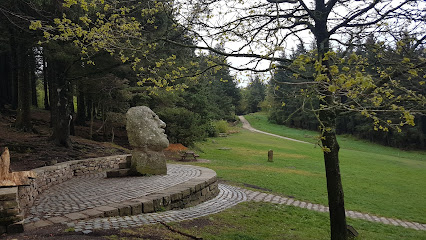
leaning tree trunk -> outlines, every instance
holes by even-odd
[[[319,90],[325,98],[321,100],[321,105],[325,105],[325,109],[320,110],[319,114],[319,118],[322,128],[322,134],[321,139],[324,152],[328,198],[329,205],[331,237],[332,240],[344,240],[348,239],[344,202],[344,197],[339,164],[339,147],[336,136],[336,121],[337,115],[333,108],[334,96],[328,89],[329,88],[325,85],[319,85]],[[316,0],[316,8],[314,13],[317,17],[315,21],[315,27],[313,32],[316,39],[316,43],[318,51],[318,60],[326,68],[320,73],[328,76],[330,82],[334,82],[329,70],[330,63],[324,59],[325,53],[330,52],[329,37],[329,33],[327,27],[327,19],[330,12],[325,5],[324,0]]]

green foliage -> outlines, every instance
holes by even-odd
[[[229,125],[228,122],[227,122],[223,120],[218,120],[220,121],[215,121],[214,124],[216,130],[220,133],[227,133],[229,129]]]
[[[323,61],[329,61],[330,75],[326,76],[321,73],[323,66],[316,60],[315,51],[308,52],[300,47],[291,54],[292,64],[286,63],[279,63],[278,68],[268,88],[268,92],[274,100],[267,106],[271,106],[269,117],[270,121],[287,126],[312,130],[317,130],[320,125],[318,112],[329,107],[335,108],[338,114],[336,131],[340,134],[347,133],[386,145],[404,148],[415,148],[424,149],[426,140],[426,124],[421,114],[415,114],[422,103],[426,102],[425,98],[426,90],[421,83],[423,79],[414,73],[425,71],[422,61],[415,56],[405,57],[411,53],[407,50],[398,52],[398,48],[387,48],[375,43],[373,39],[369,39],[365,45],[352,52],[331,52],[326,53]],[[314,76],[318,86],[325,88],[332,94],[333,102],[332,106],[326,107],[322,101],[326,98],[326,94],[317,94],[317,85],[308,85],[302,84],[310,78],[306,76]],[[418,56],[425,55],[421,51],[417,51]]]
[[[178,107],[174,108],[170,108],[165,108],[157,109],[156,112],[160,118],[166,123],[166,133],[171,143],[180,143],[187,146],[191,146],[196,140],[204,139],[205,135],[205,127],[202,123],[201,119],[199,115],[184,108]]]
[[[265,99],[266,93],[266,87],[264,83],[260,80],[258,76],[255,77],[255,78],[251,80],[251,81],[247,87],[247,109],[248,113],[251,113],[260,111],[261,109],[260,103]]]

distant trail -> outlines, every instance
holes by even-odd
[[[248,121],[246,120],[244,116],[239,116],[240,121],[243,123],[243,128],[244,128],[253,132],[256,132],[272,136],[291,141],[308,144],[313,144],[308,142],[307,142],[290,138],[266,132],[258,130],[252,127]]]

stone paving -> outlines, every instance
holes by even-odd
[[[90,231],[94,229],[114,229],[140,226],[144,224],[154,224],[160,222],[171,222],[188,220],[212,214],[217,213],[233,206],[241,202],[246,201],[246,194],[238,188],[229,185],[219,184],[220,193],[217,197],[213,199],[200,204],[196,206],[184,209],[153,213],[134,215],[136,216],[129,216],[102,218],[98,218],[81,221],[74,223],[68,223],[68,227],[74,227],[76,231]]]
[[[74,227],[76,231],[81,231],[85,233],[89,233],[96,229],[114,229],[140,226],[146,224],[153,224],[161,222],[167,223],[192,219],[216,213],[236,205],[241,202],[247,201],[266,202],[303,208],[314,211],[321,212],[329,212],[328,207],[321,205],[297,200],[293,198],[289,198],[271,194],[259,192],[231,186],[223,184],[219,184],[220,194],[215,198],[191,208],[170,211],[119,217],[102,218],[98,218],[75,222],[68,223],[68,227]],[[347,217],[352,218],[360,219],[372,222],[377,222],[390,225],[400,226],[417,230],[426,230],[426,224],[422,224],[414,222],[402,221],[398,219],[385,218],[363,213],[351,211],[346,211]]]
[[[168,175],[158,175],[147,177],[106,178],[106,172],[89,174],[73,178],[67,181],[49,188],[38,197],[30,211],[30,216],[26,217],[26,222],[35,221],[42,219],[46,219],[97,207],[107,205],[111,203],[117,203],[158,192],[197,177],[201,175],[201,171],[197,168],[187,167],[183,165],[168,164]]]
[[[146,178],[125,178],[105,179],[105,173],[91,174],[74,178],[68,181],[50,188],[39,197],[31,209],[31,215],[27,217],[25,221],[34,227],[41,227],[57,223],[64,223],[78,231],[89,233],[95,229],[113,229],[140,226],[144,224],[152,224],[160,222],[170,222],[188,220],[220,212],[241,202],[247,201],[266,202],[303,208],[319,212],[328,212],[328,207],[272,194],[259,192],[223,184],[219,184],[219,194],[215,198],[190,208],[162,212],[138,214],[131,216],[97,217],[93,214],[88,217],[96,217],[87,219],[88,216],[81,217],[78,212],[82,210],[90,211],[94,207],[125,201],[137,197],[157,192],[179,183],[183,183],[202,174],[200,168],[181,165],[169,164],[167,176],[153,176]],[[419,230],[426,231],[426,224],[404,221],[397,219],[387,218],[376,216],[370,214],[351,211],[346,211],[347,217]]]

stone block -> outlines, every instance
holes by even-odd
[[[130,168],[130,164],[129,164],[126,162],[120,162],[118,165],[120,169],[129,168]]]
[[[171,199],[170,195],[166,195],[168,196],[164,196],[163,199],[163,206],[167,206],[171,204]]]
[[[131,175],[130,174],[130,169],[119,169],[115,170],[107,171],[107,178],[119,177],[123,177]]]
[[[131,207],[128,205],[124,203],[114,203],[107,205],[118,209],[119,215],[120,216],[127,216],[131,215]]]
[[[70,219],[72,220],[76,220],[88,218],[88,216],[84,214],[77,212],[75,213],[71,213],[63,215],[65,216],[65,217]]]
[[[212,191],[216,189],[218,189],[218,183],[216,182],[214,183],[213,183],[210,185],[209,186],[210,191]]]
[[[0,211],[6,210],[7,209],[18,208],[18,202],[15,200],[11,200],[7,201],[0,201]]]
[[[0,234],[6,233],[7,231],[7,226],[3,225],[0,225]]]
[[[93,209],[89,209],[79,212],[90,217],[102,217],[104,216],[104,212],[98,210]]]
[[[63,224],[67,222],[68,220],[69,222],[69,219],[64,217],[56,216],[58,217],[53,217],[46,219],[49,221],[53,223],[54,224]]]
[[[182,192],[179,192],[171,194],[170,199],[171,197],[171,202],[175,202],[180,200],[184,197],[183,196]]]
[[[149,213],[154,212],[154,204],[153,200],[147,200],[142,202],[142,209],[143,213]]]
[[[8,187],[4,188],[0,188],[0,201],[16,200],[17,199],[18,187]]]
[[[102,207],[97,207],[93,209],[104,212],[104,217],[120,216],[119,215],[119,210],[116,208],[109,206],[100,206]]]
[[[131,208],[131,215],[137,215],[142,213],[143,207],[141,202],[135,201],[130,201],[132,202],[128,202],[128,203]]]
[[[204,196],[207,194],[208,190],[208,188],[203,188],[201,191],[201,195]]]
[[[10,215],[8,216],[0,217],[0,225],[7,225],[17,222],[21,221],[25,218],[21,215],[14,215],[10,216]]]
[[[24,226],[23,221],[18,222],[13,224],[8,225],[7,228],[7,232],[8,234],[13,233],[20,233],[24,232]]]
[[[19,209],[17,208],[14,208],[10,209],[5,209],[1,211],[0,212],[0,216],[11,216],[18,215],[19,213]]]

